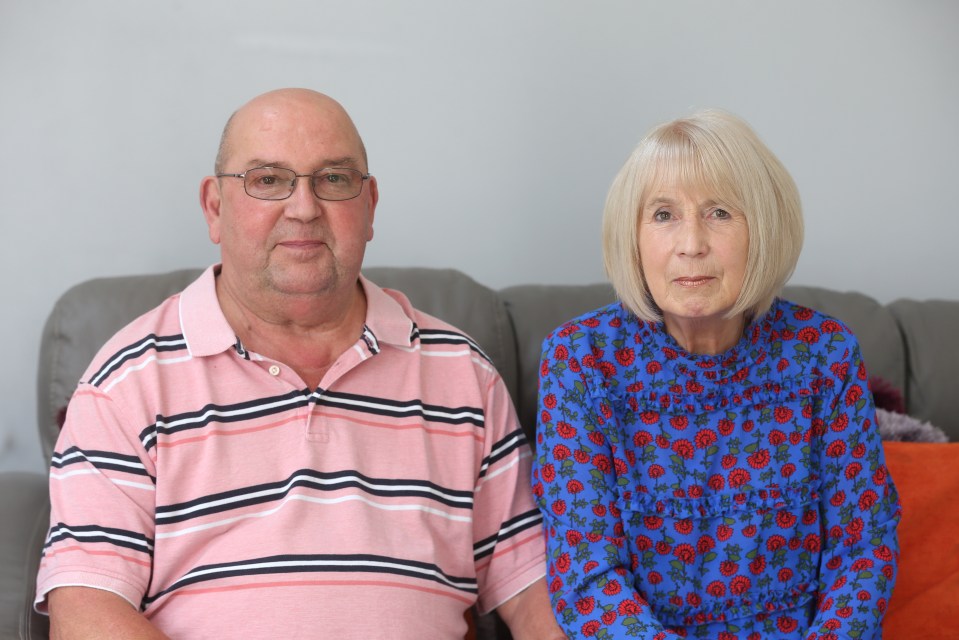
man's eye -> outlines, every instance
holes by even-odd
[[[273,175],[265,175],[267,176],[262,176],[258,178],[257,182],[261,185],[266,186],[270,186],[275,185],[277,181],[277,177]]]

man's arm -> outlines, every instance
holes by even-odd
[[[501,604],[496,610],[499,615],[506,623],[515,640],[563,640],[567,638],[558,625],[553,614],[546,587],[545,578],[541,578],[509,600]]]
[[[142,615],[123,598],[109,591],[86,587],[59,587],[51,591],[47,596],[51,627],[51,640],[134,638],[145,640],[169,640],[167,636],[160,632]]]

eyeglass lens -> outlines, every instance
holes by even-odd
[[[285,199],[292,194],[297,176],[293,170],[274,167],[261,167],[249,170],[245,173],[244,186],[246,191],[251,197],[268,200]],[[314,193],[318,198],[328,200],[344,200],[356,197],[362,189],[363,175],[360,171],[346,168],[324,168],[312,174],[310,179]]]

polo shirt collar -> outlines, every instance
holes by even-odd
[[[218,354],[237,345],[238,338],[226,319],[217,299],[215,278],[220,269],[220,263],[209,267],[180,294],[179,311],[181,328],[190,353],[194,358]],[[360,282],[367,300],[365,330],[373,334],[377,342],[406,347],[411,346],[413,329],[412,308],[403,296],[389,293],[360,275]]]

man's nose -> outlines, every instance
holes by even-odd
[[[312,180],[310,176],[296,177],[291,195],[286,199],[285,216],[306,221],[315,218],[322,214],[325,201],[318,198],[313,191]]]

